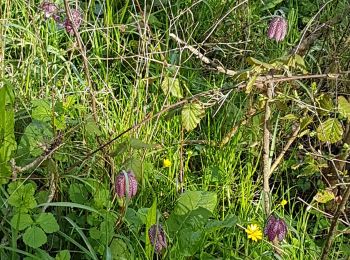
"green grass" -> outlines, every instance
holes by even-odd
[[[82,1],[79,7],[83,12],[84,21],[79,31],[86,50],[96,104],[96,123],[81,53],[74,37],[69,35],[51,19],[45,20],[39,9],[39,1],[4,0],[0,5],[0,24],[1,40],[0,51],[1,87],[14,94],[13,104],[5,92],[0,92],[6,103],[0,110],[9,117],[14,112],[14,127],[4,140],[15,140],[18,146],[6,157],[0,147],[0,169],[7,178],[1,187],[0,259],[70,259],[56,257],[57,253],[69,255],[73,259],[318,259],[331,222],[322,214],[307,207],[298,197],[325,211],[325,206],[312,202],[313,197],[322,185],[322,180],[317,172],[304,176],[307,153],[299,145],[306,145],[306,137],[291,147],[271,179],[272,197],[272,208],[275,214],[285,219],[289,232],[281,245],[284,255],[279,257],[266,237],[257,243],[249,240],[244,228],[256,222],[263,230],[267,217],[263,209],[262,177],[263,93],[255,92],[248,94],[234,90],[225,96],[213,94],[198,98],[206,107],[205,114],[198,126],[192,131],[186,131],[182,125],[181,106],[150,120],[117,139],[110,145],[86,159],[85,156],[109,140],[146,118],[181,100],[162,91],[161,85],[166,76],[180,79],[183,97],[190,99],[193,95],[207,91],[235,86],[237,80],[211,70],[192,54],[170,38],[168,33],[174,33],[212,59],[233,70],[243,70],[251,67],[245,59],[252,57],[267,62],[286,55],[291,48],[297,44],[308,21],[318,12],[325,1],[284,1],[265,11],[262,1],[247,1],[228,14],[237,1],[162,1],[111,1]],[[333,27],[329,37],[316,41],[309,53],[304,57],[309,73],[323,73],[328,67],[331,73],[348,70],[349,17],[345,18]],[[282,86],[285,99],[278,97],[272,107],[271,132],[276,128],[274,157],[282,148],[292,131],[293,122],[282,118],[290,113],[301,116],[296,94],[305,102],[315,104],[300,85],[310,86],[311,82],[306,80],[299,83],[287,83]],[[49,205],[45,212],[53,213],[61,230],[46,234],[48,241],[38,248],[30,247],[23,239],[25,229],[19,230],[10,223],[15,214],[29,214],[35,221],[42,211],[43,202]],[[182,216],[176,215],[181,188],[185,191],[202,191],[217,197],[213,210],[196,207]],[[124,210],[120,200],[115,196],[114,183],[117,173],[132,168],[138,179],[138,192]],[[266,37],[267,24],[272,14],[281,7],[287,15],[289,29],[286,39],[279,44]],[[39,156],[62,131],[63,135],[62,146],[49,158],[35,167],[18,174],[16,182],[11,179],[10,159],[14,159],[17,166],[24,166]],[[153,224],[151,219],[162,224],[167,234],[168,246],[162,255],[156,255],[146,240],[146,225]],[[11,183],[35,183],[35,206],[31,207],[10,202],[15,191],[8,190]],[[337,235],[328,259],[349,259],[349,234],[344,232]],[[349,4],[343,0],[325,6],[313,24],[331,19]],[[248,118],[248,123],[241,126],[224,147],[217,146],[232,128],[244,119],[251,107],[260,112]],[[161,164],[166,157],[173,163],[167,169]],[[172,231],[177,220],[183,224],[178,231]],[[101,7],[104,15],[99,18],[94,11]],[[157,203],[156,214],[150,209],[155,199]],[[324,92],[331,93],[336,87],[333,83]],[[278,203],[285,198],[288,203],[284,208]],[[183,171],[183,184],[179,183],[179,173]],[[6,128],[6,124],[0,123],[0,130]],[[339,230],[346,230],[346,225],[340,225]],[[62,8],[64,1],[56,1]],[[316,109],[315,116],[322,118]],[[7,149],[7,142],[0,143]]]

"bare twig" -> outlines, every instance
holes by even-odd
[[[263,143],[263,148],[264,152],[263,157],[263,183],[264,203],[264,207],[266,216],[269,216],[270,214],[271,209],[270,204],[270,192],[269,181],[271,169],[270,152],[270,137],[269,124],[271,112],[270,103],[272,99],[273,93],[273,83],[270,83],[267,90],[267,98],[265,106],[264,126]]]
[[[345,207],[348,202],[350,195],[350,186],[348,186],[345,191],[344,194],[343,198],[341,202],[338,207],[331,224],[322,253],[321,260],[325,260],[328,259],[328,254],[333,242],[336,231],[338,220],[340,216],[345,209]]]
[[[300,130],[300,126],[299,124],[295,130],[292,135],[287,142],[287,143],[281,152],[275,160],[271,167],[270,172],[269,178],[271,176],[274,171],[280,163],[282,160],[285,154],[288,150],[291,145],[295,140],[297,137]]]

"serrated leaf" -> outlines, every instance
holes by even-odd
[[[316,195],[315,195],[313,199],[320,203],[326,203],[334,199],[335,197],[334,193],[332,191],[328,190],[320,190],[322,191],[318,191]]]
[[[203,208],[206,209],[212,213],[213,213],[217,203],[217,194],[213,192],[203,191],[187,191],[181,195],[177,202],[175,206],[174,213],[177,215],[182,215],[186,214],[190,211],[191,211],[195,210],[199,208]]]
[[[165,95],[168,95],[169,93],[173,96],[178,98],[182,98],[183,97],[182,92],[180,87],[180,83],[178,79],[166,76],[165,76],[162,82],[161,87]]]
[[[260,10],[263,11],[274,8],[277,5],[282,2],[284,1],[282,0],[272,0],[265,2],[264,7]]]
[[[184,106],[182,110],[182,124],[187,131],[190,131],[194,129],[198,125],[200,121],[204,116],[204,112],[205,112],[200,103],[189,103]]]
[[[37,225],[38,223],[42,229],[47,233],[53,233],[58,231],[59,230],[59,226],[53,214],[51,213],[40,213],[40,214],[37,220],[36,221]]]
[[[32,119],[34,119],[40,121],[47,122],[51,121],[52,112],[51,107],[51,103],[47,100],[37,99],[32,101],[33,108],[32,111]]]
[[[23,236],[23,242],[27,245],[33,248],[38,248],[47,242],[47,237],[43,230],[39,227],[35,226],[31,227],[29,227],[25,232]]]
[[[118,238],[114,238],[110,246],[111,252],[114,260],[115,259],[122,260],[133,259],[127,246],[123,240]]]
[[[33,222],[33,221],[30,215],[28,214],[24,214],[18,213],[14,215],[11,220],[11,226],[15,229],[16,229],[20,231],[25,229],[30,226]]]
[[[320,124],[320,125],[317,129],[317,135],[320,141],[334,143],[341,140],[343,133],[343,129],[341,123],[335,118],[330,118],[324,122]]]
[[[74,202],[75,203],[83,204],[86,203],[87,197],[88,199],[89,194],[86,188],[83,184],[78,183],[74,183],[70,185],[69,190],[68,192],[70,201]]]
[[[338,99],[338,108],[339,112],[342,116],[347,118],[350,122],[350,104],[348,100],[344,97],[343,96],[339,96]]]
[[[15,207],[17,211],[22,212],[28,212],[28,210],[35,208],[37,204],[34,195],[35,191],[35,187],[34,184],[30,183],[24,184],[20,182],[13,182],[9,184],[8,188],[8,192],[11,194],[8,200],[8,202],[10,205]]]

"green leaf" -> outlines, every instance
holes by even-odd
[[[203,231],[194,230],[190,229],[186,228],[188,229],[183,229],[180,231],[178,236],[179,240],[179,246],[181,255],[191,257],[189,256],[193,256],[196,252],[202,248],[202,243],[205,235]]]
[[[274,66],[268,63],[263,62],[252,57],[248,57],[247,60],[248,64],[253,65],[251,66],[256,66],[264,68],[269,70],[274,68]]]
[[[67,250],[63,250],[61,251],[56,255],[55,260],[70,260],[71,258],[70,252]]]
[[[317,135],[320,141],[334,143],[341,140],[343,133],[343,131],[341,123],[335,118],[330,118],[324,122],[320,124],[320,125],[317,129]]]
[[[204,112],[205,112],[200,103],[189,103],[184,106],[182,110],[182,124],[187,131],[190,131],[194,129],[198,125],[200,121],[204,116]]]
[[[100,241],[104,244],[109,244],[114,235],[114,225],[115,221],[111,219],[106,219],[108,220],[103,221],[100,226],[100,230],[101,234]]]
[[[49,122],[51,121],[52,113],[51,105],[50,101],[41,99],[37,99],[32,101],[33,108],[32,111],[32,119],[39,120],[37,121]]]
[[[70,185],[69,188],[68,195],[69,193],[69,198],[72,202],[76,203],[85,204],[89,195],[89,194],[86,188],[83,184],[78,183],[74,183]]]
[[[178,215],[183,215],[189,212],[190,211],[200,208],[204,208],[213,213],[217,203],[217,194],[213,192],[203,191],[187,191],[181,195],[177,202],[175,206],[174,213]]]
[[[9,164],[13,152],[17,146],[14,133],[14,123],[15,125],[14,115],[13,100],[14,100],[12,88],[8,84],[4,84],[0,89],[0,185],[7,183],[10,178],[11,174],[11,170]]]
[[[32,226],[34,227],[29,227],[25,232],[23,236],[23,240],[25,244],[33,248],[38,248],[47,242],[47,237],[43,230],[40,228],[36,226]]]
[[[18,213],[14,215],[11,220],[11,226],[15,229],[19,230],[20,231],[25,229],[33,223],[33,221],[30,215],[28,214]]]
[[[102,134],[102,133],[99,128],[97,124],[95,122],[92,117],[91,117],[87,119],[85,123],[85,129],[86,133],[92,136],[101,136]]]
[[[350,122],[350,104],[348,100],[344,97],[343,96],[339,96],[338,99],[338,109],[340,114],[344,117],[346,117]]]
[[[91,227],[93,228],[90,228],[89,233],[90,237],[97,240],[98,239],[100,239],[101,235],[101,231],[95,227]]]
[[[58,231],[59,230],[59,226],[53,214],[51,213],[41,213],[36,221],[36,223],[47,233],[53,233]]]
[[[276,6],[282,2],[284,1],[282,0],[268,0],[270,1],[266,1],[263,8],[260,10],[263,11],[274,8]]]
[[[257,78],[258,74],[254,74],[249,80],[246,87],[245,93],[248,94],[252,91],[253,87],[254,84]]]
[[[20,182],[13,182],[9,184],[8,188],[8,192],[11,194],[8,200],[8,203],[12,206],[16,207],[16,211],[17,210],[21,212],[28,212],[28,210],[35,208],[37,204],[34,195],[36,187],[35,187],[33,183],[24,184]]]
[[[151,259],[153,247],[151,244],[148,234],[148,232],[151,226],[157,222],[157,201],[158,200],[154,199],[153,203],[150,209],[148,210],[146,220],[146,230],[145,234],[146,244],[146,253],[149,259]]]
[[[127,246],[123,240],[118,238],[114,238],[110,246],[111,251],[113,259],[116,260],[124,260],[133,259]]]
[[[150,149],[158,147],[156,146],[158,145],[145,143],[144,142],[138,139],[134,138],[130,138],[130,146],[135,149]]]
[[[182,92],[180,87],[180,83],[178,79],[166,76],[165,76],[161,85],[161,87],[165,95],[168,95],[168,93],[177,98],[181,98],[183,97]]]
[[[317,192],[317,193],[314,197],[313,199],[320,203],[326,203],[334,199],[335,197],[334,193],[330,190],[325,189],[327,190],[322,190]]]

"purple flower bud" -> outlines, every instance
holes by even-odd
[[[115,186],[116,194],[121,198],[127,196],[130,198],[134,197],[135,196],[137,192],[137,188],[138,184],[136,179],[135,176],[132,171],[128,171],[126,175],[127,175],[127,178],[126,177],[124,173],[125,172],[120,173],[116,178]],[[127,193],[127,180],[128,178],[128,183],[129,191]]]
[[[159,224],[155,224],[151,226],[148,232],[149,237],[151,244],[155,247],[155,251],[158,253],[160,253],[163,249],[167,247],[167,242],[165,233],[161,225]]]
[[[72,10],[70,10],[72,18],[72,20],[70,20],[68,16],[64,22],[64,26],[68,34],[72,35],[74,34],[73,25],[74,25],[77,30],[80,26],[82,21],[82,15],[79,10],[74,9]]]
[[[276,17],[274,17],[271,21],[269,25],[268,33],[267,34],[270,39],[275,39],[278,43],[278,41],[282,41],[285,37],[287,32],[288,24],[286,19],[280,16]]]
[[[280,218],[277,218],[272,215],[268,218],[268,220],[266,226],[264,230],[264,235],[267,236],[268,236],[269,240],[272,241],[277,237],[278,241],[282,241],[285,237],[287,233],[287,226],[284,220]]]
[[[40,8],[44,13],[45,18],[47,19],[51,17],[53,17],[56,21],[56,17],[58,17],[57,12],[58,14],[59,9],[57,5],[53,3],[46,1],[44,1],[40,6]]]

